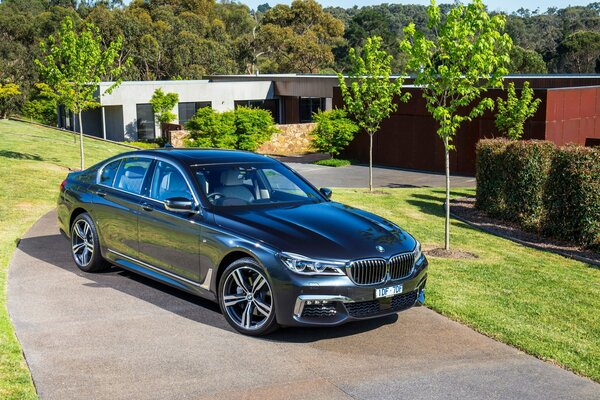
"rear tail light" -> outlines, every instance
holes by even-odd
[[[67,183],[67,182],[66,178],[65,181],[64,179],[60,185],[60,189],[62,191],[60,192],[65,191],[65,187]]]

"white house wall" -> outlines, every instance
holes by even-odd
[[[149,104],[154,91],[160,88],[166,93],[178,93],[180,102],[195,102],[210,101],[214,110],[221,111],[234,110],[234,101],[247,100],[261,100],[274,98],[274,85],[272,81],[226,82],[213,82],[206,80],[195,80],[193,81],[125,81],[110,93],[105,93],[110,86],[110,82],[100,83],[100,105],[105,106],[122,106],[123,112],[123,131],[126,140],[135,140],[137,136],[137,117],[136,104]],[[176,105],[172,111],[176,116],[178,124],[178,108]],[[159,128],[157,123],[155,136]]]

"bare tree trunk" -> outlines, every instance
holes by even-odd
[[[446,185],[446,190],[445,213],[445,249],[449,251],[450,243],[450,168],[449,161],[448,138],[446,137],[444,138],[445,152],[445,163]]]
[[[373,190],[373,134],[369,134],[370,141],[369,154],[369,191],[372,192]]]
[[[79,120],[80,142],[80,149],[81,167],[82,172],[84,169],[84,154],[83,133],[83,129],[82,114],[80,110],[78,113]]]

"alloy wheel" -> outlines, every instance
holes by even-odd
[[[88,222],[84,219],[80,219],[73,224],[72,241],[72,252],[75,259],[80,266],[85,267],[89,265],[92,259],[94,250],[94,238],[92,230]]]
[[[241,328],[247,330],[255,330],[259,329],[268,321],[273,309],[273,300],[271,288],[265,276],[255,268],[248,266],[240,266],[229,273],[223,286],[223,303],[225,310],[232,321]]]

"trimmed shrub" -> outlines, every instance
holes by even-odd
[[[477,146],[477,207],[491,215],[519,223],[524,229],[536,231],[577,244],[600,250],[600,148],[588,148],[574,145],[558,148],[550,142],[538,141],[518,141],[510,142],[504,139],[481,140]]]
[[[314,114],[314,119],[317,124],[311,135],[313,136],[313,147],[318,150],[329,154],[332,159],[343,151],[353,139],[360,128],[351,119],[347,118],[346,112],[342,109],[335,109],[330,111],[320,111]]]
[[[494,216],[503,216],[505,208],[504,187],[506,179],[505,175],[506,167],[505,169],[504,155],[506,148],[510,142],[505,139],[483,139],[478,142],[476,149],[476,176],[477,184],[476,207]]]
[[[255,108],[239,107],[234,111],[230,111],[219,113],[208,107],[200,109],[193,118],[186,123],[186,127],[190,132],[190,136],[185,142],[186,147],[203,147],[255,151],[265,142],[269,140],[278,130],[269,111]]]
[[[276,127],[271,113],[266,110],[256,108],[242,107],[238,107],[235,111],[235,124],[237,139],[236,148],[240,150],[252,151],[256,151],[262,144],[271,139],[272,135],[279,131]]]
[[[544,216],[544,190],[555,149],[554,143],[549,142],[532,140],[530,141],[513,141],[507,145],[503,158],[504,168],[504,199],[505,203],[504,218],[517,222],[527,229],[534,230],[539,230]]]
[[[184,125],[190,132],[190,136],[184,144],[188,147],[201,147],[214,148],[235,149],[237,140],[236,133],[235,116],[233,111],[219,113],[215,111],[210,107],[203,107]]]
[[[545,199],[547,214],[545,222],[545,232],[553,236],[565,238],[573,242],[600,250],[600,148],[587,148],[579,146],[566,146],[556,151],[548,178]]]

